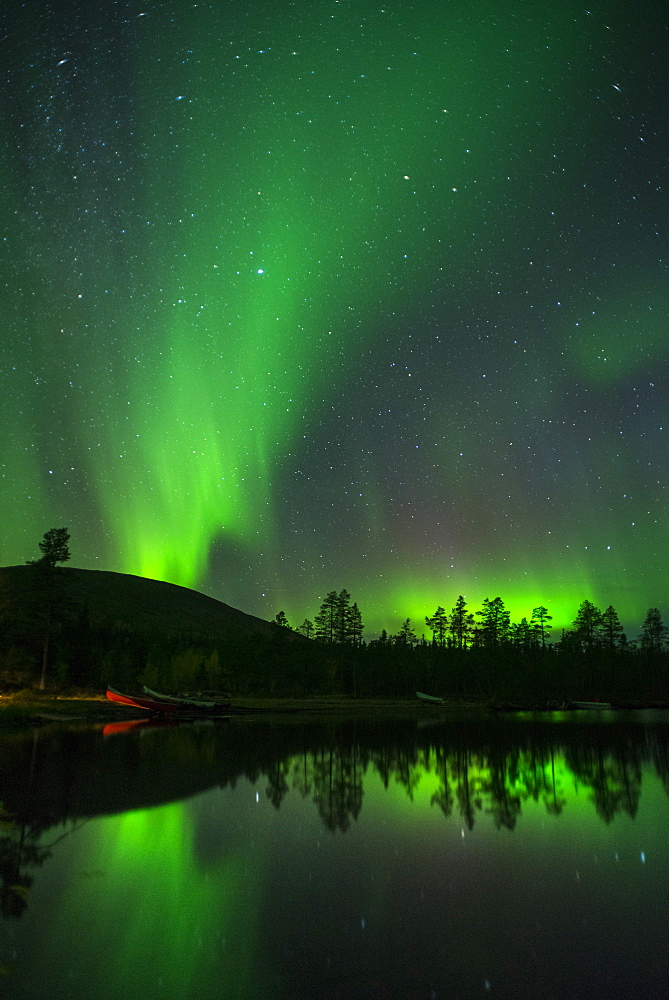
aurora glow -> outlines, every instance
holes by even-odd
[[[515,619],[547,605],[557,628],[571,622],[582,599],[614,606],[634,636],[650,605],[669,613],[662,584],[669,555],[667,468],[668,333],[666,171],[667,27],[658,4],[526,5],[341,2],[194,5],[159,0],[145,11],[122,2],[42,4],[32,10],[8,0],[1,15],[5,37],[2,183],[7,209],[2,246],[3,308],[0,472],[5,533],[3,565],[30,559],[47,527],[68,525],[74,565],[139,574],[194,587],[252,614],[270,619],[281,607],[294,625],[313,615],[326,591],[346,587],[360,606],[368,632],[423,618],[464,594],[473,610],[487,597],[502,596]]]

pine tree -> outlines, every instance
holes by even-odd
[[[412,627],[410,618],[407,618],[403,623],[398,634],[393,637],[395,642],[400,645],[407,645],[411,646],[415,645],[418,641],[416,634]]]
[[[426,617],[425,622],[432,632],[435,642],[440,646],[444,646],[446,642],[446,638],[448,627],[448,617],[443,607],[438,606],[432,618]]]
[[[314,620],[316,638],[327,643],[336,643],[341,645],[359,642],[362,632],[362,619],[357,605],[351,605],[350,593],[343,588],[338,595],[336,591],[329,592],[321,605],[320,611]]]
[[[548,623],[552,620],[552,616],[548,614],[548,610],[542,605],[532,610],[531,625],[536,633],[540,636],[542,648],[545,648],[548,633],[552,626]]]
[[[573,623],[574,635],[580,643],[583,650],[587,652],[591,651],[597,643],[599,635],[602,618],[601,612],[588,600],[584,600],[578,610],[577,616]]]
[[[499,596],[492,600],[486,598],[483,603],[483,608],[475,613],[481,616],[481,629],[483,645],[489,648],[495,648],[508,639],[510,630],[510,615],[506,609],[503,601]]]
[[[639,637],[641,647],[645,652],[655,653],[660,651],[666,641],[669,630],[663,623],[659,609],[651,607],[648,611],[642,627],[642,631]]]
[[[362,643],[362,638],[364,626],[361,613],[356,602],[354,602],[349,609],[349,636],[351,643],[355,646],[360,646]]]
[[[43,564],[51,568],[55,567],[57,563],[69,561],[70,555],[68,544],[70,536],[67,528],[53,528],[44,533],[43,540],[38,544],[43,556],[38,560],[29,560],[31,564],[38,562]]]
[[[300,625],[297,631],[299,632],[309,639],[313,638],[314,632],[314,624],[309,619],[305,619],[301,626]]]
[[[526,617],[523,617],[520,622],[510,626],[509,637],[514,645],[526,652],[529,651],[533,644],[534,634],[534,630]]]
[[[42,665],[39,686],[40,690],[45,690],[51,638],[60,627],[59,619],[62,613],[63,593],[63,579],[60,573],[56,573],[56,564],[70,560],[70,554],[68,544],[70,536],[67,528],[53,528],[45,533],[38,547],[42,553],[41,559],[28,561],[34,568],[33,587],[38,608],[36,617],[43,632]]]
[[[335,641],[342,645],[346,644],[350,638],[350,594],[347,590],[342,589],[337,596],[337,602],[335,628]]]
[[[467,611],[467,606],[464,597],[460,594],[451,612],[450,619],[450,631],[454,645],[461,649],[466,649],[469,641],[473,633],[475,620],[472,614]]]
[[[286,615],[284,611],[279,611],[276,615],[273,623],[283,628],[290,628],[290,626]]]
[[[315,635],[318,640],[328,643],[334,643],[336,634],[338,615],[339,600],[336,591],[330,591],[326,596],[320,607],[319,613],[315,617],[314,621],[315,629]]]
[[[607,651],[612,652],[616,649],[620,648],[625,642],[625,635],[623,627],[614,608],[610,605],[601,615],[600,626],[600,630],[603,640],[603,645]]]

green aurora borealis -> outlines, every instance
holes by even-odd
[[[668,546],[666,472],[668,318],[666,176],[667,25],[657,5],[500,4],[327,2],[273,4],[107,3],[102,11],[81,2],[22,5],[9,0],[0,17],[5,42],[2,181],[6,220],[2,245],[3,309],[0,467],[6,565],[30,559],[48,526],[69,526],[74,565],[139,574],[189,586],[267,619],[283,608],[294,625],[313,615],[326,591],[346,586],[360,606],[368,630],[396,629],[408,614],[416,624],[463,592],[472,608],[498,593],[517,618],[545,603],[558,627],[571,621],[581,600],[614,605],[634,636],[648,606],[663,606]]]

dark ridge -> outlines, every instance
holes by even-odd
[[[168,634],[190,632],[216,639],[227,637],[231,633],[258,633],[266,635],[273,633],[275,626],[264,620],[248,614],[196,591],[173,584],[115,572],[58,567],[55,572],[61,577],[67,600],[66,616],[74,620],[86,608],[91,624],[153,633],[163,631]],[[0,607],[5,614],[21,617],[29,616],[33,595],[31,566],[0,567]]]

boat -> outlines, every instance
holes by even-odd
[[[202,692],[173,695],[169,695],[157,692],[143,684],[143,689],[144,693],[161,701],[174,702],[179,704],[208,706],[214,708],[229,708],[231,703],[231,696],[224,692]]]
[[[205,714],[221,707],[213,701],[205,701],[161,695],[156,692],[145,693],[141,695],[127,695],[108,685],[106,691],[106,697],[112,702],[162,715],[189,714]]]
[[[418,699],[427,702],[431,704],[435,704],[442,705],[445,703],[443,698],[435,696],[430,695],[416,690],[416,695]]]

